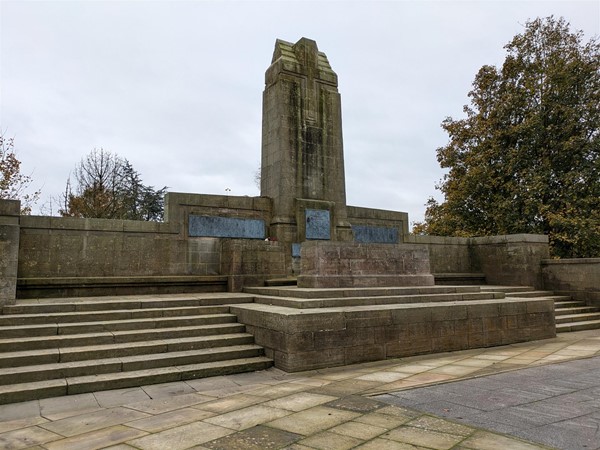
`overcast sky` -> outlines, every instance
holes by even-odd
[[[145,182],[158,188],[168,186],[170,191],[213,194],[260,195],[253,178],[260,164],[262,95],[265,71],[270,64],[276,38],[294,42],[304,36],[315,40],[338,75],[342,104],[347,200],[349,205],[406,211],[411,221],[422,220],[427,197],[441,198],[434,185],[444,176],[436,160],[436,149],[448,141],[440,125],[445,116],[460,117],[476,72],[484,64],[501,65],[505,56],[503,46],[522,30],[525,22],[536,17],[563,16],[571,23],[572,30],[583,30],[587,39],[600,33],[600,1],[313,1],[0,1],[1,28],[0,67],[0,129],[7,137],[14,137],[23,172],[32,174],[36,187],[42,187],[42,203],[59,196],[72,169],[90,150],[101,147],[129,160]]]

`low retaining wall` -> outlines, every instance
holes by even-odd
[[[519,342],[555,337],[554,306],[552,299],[512,299],[505,300],[469,301],[434,304],[418,304],[384,305],[342,308],[331,308],[303,310],[259,304],[232,305],[231,310],[254,336],[257,344],[265,347],[267,356],[274,359],[276,367],[288,372],[293,372],[422,354],[503,345]]]
[[[226,292],[228,287],[228,277],[214,275],[216,276],[158,276],[136,277],[103,277],[27,278],[19,280],[18,288],[19,298],[79,297],[88,296],[129,295],[188,293],[217,292]]]
[[[488,284],[533,286],[538,289],[543,289],[543,283],[541,269],[541,261],[549,258],[548,236],[543,235],[523,234],[468,238],[410,235],[405,237],[405,242],[415,244],[426,245],[429,251],[431,270],[434,274],[453,273],[483,273]]]
[[[542,261],[542,272],[544,287],[546,289],[570,295],[577,300],[585,301],[586,303],[600,306],[600,258],[583,258],[577,259],[546,260]]]

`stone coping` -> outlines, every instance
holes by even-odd
[[[118,276],[96,277],[59,277],[37,278],[17,278],[17,298],[54,297],[73,297],[82,296],[86,297],[106,295],[149,294],[169,293],[197,291],[208,292],[215,291],[227,291],[228,276],[179,276]]]
[[[552,259],[546,259],[541,261],[541,265],[560,265],[583,264],[600,264],[600,258],[570,258],[568,259],[560,259],[556,260]]]
[[[37,288],[45,286],[51,287],[58,286],[82,286],[105,285],[117,284],[126,285],[135,285],[160,283],[177,284],[202,283],[227,282],[227,276],[184,276],[179,275],[175,276],[118,276],[96,277],[59,277],[37,278],[18,278],[18,283],[19,287],[35,287]]]
[[[501,299],[505,297],[504,292],[497,292],[490,291],[486,292],[472,292],[419,294],[388,296],[352,296],[333,298],[316,298],[308,299],[293,297],[260,295],[255,297],[255,303],[303,309],[351,306],[402,304],[429,303],[438,302],[471,301],[493,299]]]
[[[244,288],[244,292],[256,295],[278,296],[311,299],[316,299],[350,297],[385,296],[414,295],[430,294],[480,292],[480,286],[447,285],[439,286],[400,286],[392,287],[328,288],[301,288],[293,286],[253,287],[248,287]]]

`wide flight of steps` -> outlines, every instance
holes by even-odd
[[[263,356],[263,348],[254,344],[254,339],[230,312],[229,305],[253,301],[251,296],[227,294],[178,294],[170,296],[19,300],[16,305],[3,307],[0,317],[0,404],[10,403],[56,396],[176,381],[266,369],[272,365],[272,360]]]
[[[554,300],[556,328],[557,333],[563,332],[589,330],[592,329],[600,329],[600,308],[588,305],[582,301],[573,300],[571,296],[565,295],[557,295],[551,291],[542,291],[529,287],[497,286],[481,286],[482,291],[487,291],[504,292],[507,297],[535,298],[538,297],[550,298]]]

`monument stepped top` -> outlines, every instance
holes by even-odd
[[[276,41],[270,69],[276,66],[285,71],[304,74],[321,80],[329,83],[337,85],[337,76],[331,66],[325,53],[319,51],[316,42],[313,40],[303,37],[297,43],[293,43],[278,39]]]

